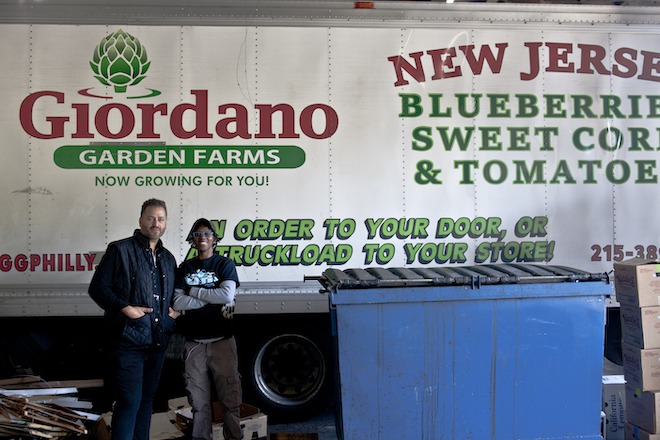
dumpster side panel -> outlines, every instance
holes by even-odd
[[[380,346],[380,355],[377,375],[382,379],[379,380],[380,404],[379,424],[383,428],[382,419],[387,419],[391,427],[402,426],[407,426],[406,434],[414,438],[421,438],[422,430],[421,423],[413,425],[410,420],[419,420],[419,416],[422,412],[429,392],[424,376],[425,369],[420,367],[424,365],[426,352],[419,349],[419,342],[425,339],[425,329],[423,320],[408,320],[409,316],[423,317],[424,310],[418,302],[409,304],[400,304],[404,307],[381,307],[378,312],[383,331]],[[392,434],[389,429],[381,430],[379,438],[384,438]],[[389,378],[405,378],[400,384],[397,379],[389,381]],[[396,341],[411,341],[404,343],[396,343]],[[395,360],[406,360],[401,363]]]
[[[344,439],[353,438],[358,432],[371,433],[368,438],[377,438],[379,419],[378,405],[380,376],[377,369],[380,362],[381,329],[379,315],[373,307],[356,305],[343,310],[339,314],[339,309],[332,315],[336,317],[337,340],[340,383],[345,385],[340,386],[341,402],[346,402],[340,406],[343,420],[349,419],[361,422],[359,427],[350,424],[343,426]],[[343,354],[346,347],[350,347],[350,353]]]
[[[336,309],[343,434],[345,439],[397,439],[406,438],[433,439],[535,439],[600,438],[600,391],[604,330],[604,296],[549,297],[457,301],[403,302],[382,296],[380,303],[361,304],[363,291],[343,291],[340,295],[346,295]],[[500,291],[500,298],[506,297],[505,286],[492,286]],[[356,295],[357,304],[349,304],[351,295]],[[485,297],[499,296],[490,291]]]
[[[453,304],[455,312],[452,316],[446,316],[453,327],[453,337],[444,355],[454,359],[453,371],[454,399],[450,404],[454,407],[454,418],[451,437],[445,436],[444,438],[462,437],[471,438],[488,438],[493,426],[491,411],[495,402],[491,399],[496,397],[491,388],[495,383],[492,379],[494,368],[493,346],[498,335],[493,330],[493,317],[497,310],[496,304],[490,301],[480,302],[457,302]],[[451,301],[445,306],[452,307]]]
[[[516,412],[514,438],[527,439],[538,438],[541,434],[546,438],[600,438],[600,419],[602,383],[602,368],[604,332],[604,298],[593,298],[585,297],[558,301],[554,298],[531,301],[520,301],[517,305],[517,341],[516,384],[513,400]]]

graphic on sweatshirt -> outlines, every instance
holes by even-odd
[[[196,286],[210,288],[215,287],[215,284],[218,280],[218,278],[214,272],[210,272],[203,269],[198,269],[196,272],[186,275],[185,279],[187,286]]]
[[[214,272],[210,272],[203,269],[198,269],[196,272],[186,275],[185,281],[188,286],[194,286],[206,288],[213,288],[218,280],[219,280],[217,276]],[[235,307],[235,302],[233,301],[232,303],[224,304],[221,311],[224,318],[229,319],[233,318]]]

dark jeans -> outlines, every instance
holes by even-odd
[[[114,383],[112,384],[115,400],[112,417],[111,430],[111,440],[149,440],[149,434],[154,397],[159,383],[165,356],[165,352],[154,352],[150,350],[129,350],[116,348],[110,351],[110,373]]]

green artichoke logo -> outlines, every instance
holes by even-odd
[[[145,78],[145,74],[149,68],[150,64],[148,60],[146,49],[142,45],[139,40],[120,29],[102,39],[95,49],[90,65],[96,79],[106,86],[113,86],[116,93],[126,93],[127,87],[138,84]]]

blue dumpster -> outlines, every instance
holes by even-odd
[[[329,292],[339,374],[337,431],[340,438],[348,440],[535,439],[601,439],[600,428],[604,334],[605,301],[612,289],[606,274],[593,274],[566,267],[525,264],[499,264],[493,265],[425,269],[327,269],[320,280]]]

